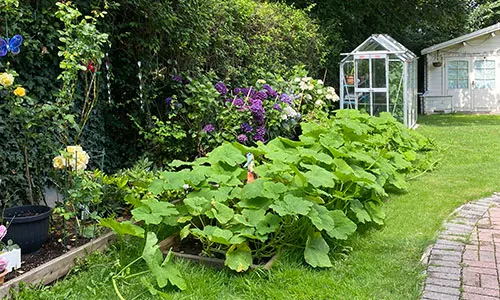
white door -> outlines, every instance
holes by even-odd
[[[497,110],[499,97],[499,84],[497,70],[498,61],[493,57],[477,57],[473,59],[472,66],[472,76],[471,85],[473,96],[473,108],[478,111],[488,111]]]
[[[460,110],[467,111],[472,110],[473,107],[472,102],[472,91],[470,82],[471,74],[471,67],[472,59],[468,58],[449,58],[446,60],[445,79],[445,86],[446,94],[453,97],[452,102],[455,110],[462,111]]]

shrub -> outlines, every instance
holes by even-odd
[[[382,113],[380,117],[371,117],[358,111],[344,110],[338,112],[336,117],[321,123],[309,122],[301,124],[302,134],[298,141],[278,137],[265,144],[258,142],[256,147],[249,147],[236,143],[226,143],[216,148],[206,156],[189,163],[176,161],[170,165],[178,171],[158,173],[157,178],[149,181],[148,187],[128,187],[125,201],[132,206],[133,221],[139,221],[138,225],[103,220],[102,225],[110,227],[122,234],[130,234],[146,238],[147,245],[157,241],[154,231],[159,226],[178,228],[181,240],[190,236],[202,242],[205,255],[212,256],[218,253],[224,253],[226,266],[238,272],[247,270],[254,261],[280,252],[285,247],[296,247],[303,250],[305,262],[314,267],[330,267],[331,263],[329,256],[330,248],[336,241],[345,239],[355,231],[358,224],[383,224],[385,216],[382,205],[388,189],[404,190],[406,186],[405,174],[416,171],[428,158],[426,152],[433,147],[428,140],[406,128],[387,113]]]

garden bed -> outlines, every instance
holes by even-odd
[[[65,275],[77,264],[78,260],[97,250],[105,249],[115,237],[115,233],[109,232],[83,245],[73,249],[62,255],[46,262],[24,273],[17,272],[17,277],[13,278],[5,283],[0,288],[0,298],[3,297],[8,296],[11,289],[17,290],[21,282],[27,284],[34,284],[42,282],[45,284],[49,284]],[[48,254],[46,258],[53,257]],[[37,254],[30,254],[33,256],[37,256]],[[52,252],[57,254],[57,251]],[[26,256],[22,258],[24,260]]]

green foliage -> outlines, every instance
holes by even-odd
[[[406,182],[404,175],[417,171],[429,161],[427,151],[433,148],[428,140],[404,127],[388,113],[382,113],[380,117],[371,117],[357,111],[343,110],[337,112],[337,116],[322,123],[303,123],[299,142],[278,137],[267,144],[258,142],[256,147],[246,147],[239,144],[224,144],[207,155],[190,163],[175,163],[179,171],[159,173],[160,180],[152,180],[148,185],[149,193],[142,194],[127,188],[129,194],[124,199],[136,208],[132,212],[135,220],[144,222],[145,229],[151,232],[165,226],[179,232],[183,239],[191,236],[202,241],[205,255],[225,254],[225,265],[238,272],[247,270],[254,260],[272,256],[291,244],[303,250],[305,261],[313,267],[332,267],[328,252],[338,239],[342,240],[354,233],[359,223],[383,225],[385,214],[381,207],[388,189],[403,190]],[[241,167],[247,152],[253,153],[255,160],[255,172],[259,177],[253,182],[246,182],[245,170]],[[166,209],[151,209],[151,203],[162,205]],[[135,210],[141,210],[141,215],[136,215]],[[102,224],[112,228],[117,225]]]

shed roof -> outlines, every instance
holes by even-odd
[[[500,30],[500,22],[496,24],[476,31],[456,38],[442,43],[440,43],[424,49],[421,51],[422,55],[428,54],[428,53],[443,49],[472,39],[480,36],[492,33],[496,31]]]
[[[393,54],[397,56],[403,61],[412,60],[418,57],[412,52],[400,43],[387,34],[374,34],[369,37],[362,43],[350,53],[342,53],[342,55],[350,55],[359,54],[365,52],[375,52]],[[347,57],[343,59],[343,61],[347,59]]]

